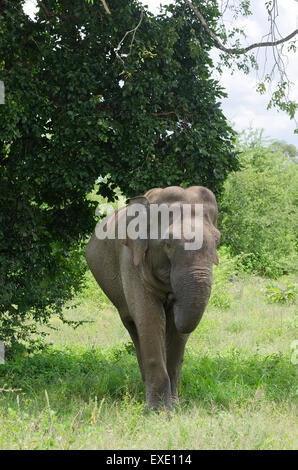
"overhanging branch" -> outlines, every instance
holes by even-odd
[[[184,0],[193,11],[197,17],[200,21],[204,29],[214,41],[217,48],[228,54],[236,54],[234,55],[244,54],[255,48],[273,46],[277,46],[283,43],[288,41],[298,34],[298,29],[295,30],[290,34],[284,38],[274,41],[270,41],[254,43],[246,47],[242,48],[228,48],[223,45],[219,39],[210,29],[205,19],[201,13],[196,6],[194,6],[190,0]]]
[[[102,3],[105,10],[107,14],[111,14],[111,13],[107,4],[105,0],[101,0]]]
[[[139,21],[135,28],[126,32],[120,41],[115,49],[115,53],[117,58],[124,64],[124,62],[119,52],[123,43],[125,39],[128,34],[133,33],[132,38],[130,45],[130,50],[128,54],[126,54],[126,57],[131,54],[132,48],[134,42],[137,29],[139,28],[142,22],[143,18],[143,13],[144,13],[143,9],[141,9],[141,13]]]

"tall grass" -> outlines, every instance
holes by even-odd
[[[0,447],[20,449],[267,449],[292,449],[297,447],[296,407],[297,403],[297,367],[291,361],[291,345],[295,337],[296,320],[294,304],[267,304],[264,288],[268,281],[252,276],[240,276],[225,265],[217,276],[218,283],[221,278],[230,301],[226,309],[219,303],[211,302],[197,330],[192,334],[186,350],[180,387],[180,402],[173,413],[146,411],[144,389],[133,347],[116,311],[88,273],[86,290],[66,314],[70,319],[82,319],[90,321],[74,330],[53,317],[51,324],[57,329],[49,331],[48,345],[43,352],[19,357],[0,366]]]

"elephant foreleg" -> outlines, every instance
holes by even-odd
[[[148,407],[155,408],[165,405],[172,409],[171,391],[170,380],[167,372],[166,361],[166,347],[165,343],[166,329],[166,320],[164,308],[162,302],[144,287],[142,278],[134,266],[127,262],[127,256],[131,257],[128,249],[123,252],[123,268],[122,283],[129,314],[128,318],[133,320],[136,331],[132,329],[132,338],[137,337],[136,343],[139,349],[139,355],[146,387],[146,400]]]
[[[123,319],[123,323],[130,335],[135,347],[139,366],[140,369],[143,382],[145,382],[145,375],[143,363],[142,359],[141,354],[139,339],[137,330],[135,324],[132,320],[128,320],[124,321]]]
[[[159,309],[155,311],[151,307],[150,316],[142,317],[142,321],[138,325],[138,329],[142,359],[144,368],[146,388],[146,400],[148,407],[157,408],[164,405],[172,409],[170,381],[167,371],[166,364],[165,331],[165,325],[164,312]]]
[[[183,334],[178,332],[175,326],[174,322],[174,318],[172,308],[167,313],[166,338],[167,364],[167,369],[168,373],[171,383],[171,390],[172,398],[173,402],[178,402],[178,389],[183,361],[184,355],[185,346],[187,341],[189,337],[189,334]]]
[[[159,303],[145,294],[144,296],[138,296],[132,304],[131,312],[133,311],[138,340],[141,361],[146,387],[146,401],[148,406],[152,408],[158,408],[164,405],[172,409],[170,380],[167,372],[166,363],[165,330],[166,326],[165,315],[163,308]]]

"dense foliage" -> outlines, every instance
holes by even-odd
[[[298,167],[295,158],[295,149],[283,143],[266,144],[258,133],[249,133],[240,145],[242,169],[229,175],[225,183],[221,204],[221,222],[223,243],[229,247],[233,255],[241,255],[242,263],[246,269],[270,277],[275,277],[293,271],[297,266],[297,234],[298,224],[297,205],[298,183]]]
[[[81,247],[94,226],[94,203],[86,197],[99,176],[109,175],[109,184],[100,184],[99,191],[102,196],[111,196],[116,185],[128,196],[139,194],[154,186],[204,184],[218,193],[228,172],[236,167],[236,158],[232,148],[233,134],[220,109],[220,100],[224,93],[217,82],[211,78],[212,62],[209,56],[210,40],[183,2],[178,2],[172,13],[156,17],[145,11],[131,47],[132,34],[128,35],[117,51],[117,46],[127,31],[139,22],[141,11],[137,1],[117,0],[110,3],[111,15],[106,14],[101,2],[92,3],[81,0],[46,0],[40,3],[40,8],[34,21],[23,13],[22,0],[0,1],[0,78],[5,84],[5,104],[0,106],[0,284],[0,336],[8,342],[25,338],[31,320],[46,320],[52,311],[60,312],[63,304],[80,288],[84,267],[81,261]],[[214,0],[207,0],[201,5],[210,24],[219,15]]]

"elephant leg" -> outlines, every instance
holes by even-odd
[[[145,376],[143,364],[141,355],[140,344],[137,329],[133,320],[123,320],[123,323],[126,328],[127,329],[134,344],[136,351],[137,358],[143,382],[145,382]]]
[[[165,333],[166,323],[164,310],[162,304],[145,293],[143,295],[139,295],[137,299],[132,300],[133,315],[135,322],[139,344],[141,360],[146,388],[146,402],[148,407],[153,408],[159,408],[165,405],[171,409],[172,405],[170,380],[167,372],[166,363],[166,356]]]
[[[184,355],[185,346],[187,341],[189,337],[189,334],[183,334],[178,332],[174,323],[174,316],[171,308],[167,313],[166,336],[167,365],[167,370],[170,378],[171,384],[171,390],[172,398],[173,402],[178,402],[178,389],[183,361]]]
[[[124,247],[127,249],[122,251],[121,264],[120,262],[122,284],[129,318],[133,320],[136,329],[139,347],[139,352],[145,380],[146,392],[146,402],[148,407],[153,408],[158,408],[163,405],[172,408],[171,391],[170,380],[167,372],[166,361],[166,347],[165,340],[166,320],[164,308],[162,302],[152,294],[149,290],[144,287],[143,281],[139,273],[131,262],[131,253],[128,247]],[[137,336],[134,330],[133,335]]]

